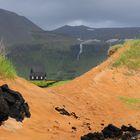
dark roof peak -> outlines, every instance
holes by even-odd
[[[46,73],[45,70],[45,68],[40,66],[35,66],[31,68],[31,73]]]

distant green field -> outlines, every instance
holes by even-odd
[[[48,87],[50,83],[51,84],[55,83],[55,81],[49,81],[43,80],[45,81],[31,81],[32,83],[40,87]]]
[[[65,80],[67,81],[60,81],[53,84],[48,87],[59,86],[65,84],[71,81],[69,80]]]
[[[71,80],[61,81],[49,81],[46,80],[42,81],[29,81],[36,85],[43,88],[47,87],[51,87],[61,85],[66,83],[70,81]]]
[[[125,52],[120,56],[118,60],[116,60],[116,62],[112,65],[116,67],[121,66],[125,66],[130,69],[137,70],[139,70],[140,68],[140,40],[132,40],[134,41],[130,41],[131,45],[131,46],[130,48],[125,51],[127,52]]]

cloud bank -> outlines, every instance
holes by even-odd
[[[93,27],[134,27],[139,26],[140,28],[140,1],[138,0],[23,0],[0,0],[0,8],[3,9],[9,10],[17,13],[18,14],[25,16],[44,29],[53,29],[66,24],[73,25],[82,25],[82,24]]]

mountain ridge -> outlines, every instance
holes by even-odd
[[[54,30],[52,30],[52,32],[59,33],[71,36],[78,38],[85,39],[97,39],[107,41],[107,40],[116,38],[119,39],[125,39],[140,38],[140,27],[124,27],[108,28],[95,28],[84,26],[85,25],[79,26],[75,26],[65,25],[67,26],[63,26]]]
[[[27,43],[32,41],[32,31],[43,31],[40,27],[36,25],[28,19],[26,17],[22,16],[19,15],[13,12],[8,11],[6,10],[0,9],[0,37],[4,39],[5,43],[9,46],[12,44],[23,43]]]
[[[68,25],[63,27],[64,29],[70,27],[70,29],[66,30],[65,35],[63,32],[49,31],[45,31],[41,29],[25,17],[19,15],[12,12],[6,11],[1,10],[6,14],[3,15],[0,11],[0,38],[4,37],[3,38],[5,45],[8,49],[8,53],[7,57],[12,61],[16,68],[18,74],[24,78],[28,78],[30,70],[32,66],[36,66],[43,65],[45,68],[49,79],[58,80],[72,79],[82,74],[90,69],[100,63],[107,58],[107,54],[108,48],[112,45],[116,43],[120,43],[124,42],[124,39],[133,39],[136,35],[136,38],[140,38],[139,28],[129,29],[123,29],[123,33],[121,29],[96,29],[82,25],[83,26],[77,26],[73,27]],[[77,59],[79,52],[80,54],[80,59]],[[81,43],[83,43],[83,47],[79,47]],[[82,48],[82,55],[81,52],[81,48]]]

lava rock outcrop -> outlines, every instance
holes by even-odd
[[[77,113],[74,112],[70,112],[72,113],[68,112],[65,108],[58,107],[55,107],[55,110],[61,114],[61,115],[72,116],[76,119],[80,118],[75,114]]]
[[[101,131],[103,132],[100,132],[90,133],[81,137],[81,140],[139,140],[140,138],[140,130],[138,130],[132,126],[126,126],[124,125],[120,128],[117,127],[111,124],[110,124]]]
[[[31,115],[31,113],[30,113],[28,104],[27,104],[22,96],[19,92],[11,90],[12,89],[9,89],[8,85],[5,84],[5,85],[0,86],[0,123],[2,123],[2,122],[7,120],[9,116],[10,117],[16,119],[17,121],[21,121],[22,122],[26,116],[28,119]]]

